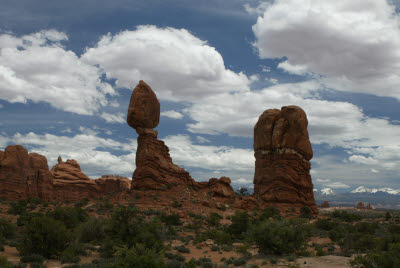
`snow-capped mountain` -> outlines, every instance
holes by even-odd
[[[400,195],[400,189],[396,190],[391,188],[375,188],[369,189],[371,188],[366,188],[365,186],[361,186],[357,188],[354,190],[350,192],[353,193],[372,193],[383,192],[394,195]]]
[[[336,192],[330,188],[325,188],[321,189],[321,191],[322,195],[336,195]]]

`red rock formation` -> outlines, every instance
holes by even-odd
[[[131,187],[131,180],[125,177],[118,176],[112,175],[103,175],[103,176],[95,180],[96,184],[100,187],[102,194],[107,194],[125,192],[129,191]]]
[[[81,170],[80,166],[76,160],[68,160],[64,163],[60,157],[59,160],[61,161],[51,169],[51,173],[54,178],[54,199],[60,201],[78,201],[84,198],[90,198],[88,199],[98,198],[101,193],[101,188],[96,184],[95,180],[91,179],[84,174]]]
[[[52,177],[48,167],[47,160],[44,156],[34,153],[28,154],[28,151],[20,145],[9,145],[4,152],[0,150],[0,197],[8,199],[24,199],[31,196],[46,199],[52,194]]]
[[[285,106],[281,110],[275,109],[267,110],[260,116],[258,121],[254,128],[254,146],[256,162],[255,166],[254,185],[254,194],[257,200],[271,205],[275,205],[282,208],[286,208],[307,206],[311,208],[313,212],[317,212],[317,207],[314,199],[313,190],[313,186],[309,172],[311,167],[309,161],[313,155],[312,149],[307,129],[308,121],[305,113],[300,107],[294,106]]]
[[[367,210],[371,210],[374,209],[370,203],[367,203],[366,208]]]
[[[138,140],[138,146],[136,156],[136,169],[133,174],[132,183],[132,189],[138,189],[159,190],[163,189],[168,185],[180,186],[189,185],[193,185],[194,181],[188,172],[173,163],[169,153],[169,148],[165,145],[163,141],[157,139],[157,131],[152,129],[158,125],[160,114],[160,106],[156,96],[152,89],[144,82],[141,80],[134,90],[132,94],[128,112],[127,123],[136,130],[139,135]]]
[[[330,208],[330,206],[329,201],[325,201],[321,204],[321,208]]]
[[[217,178],[212,178],[207,182],[196,182],[196,187],[197,187],[201,190],[205,190],[208,192],[210,192],[211,196],[216,197],[220,197],[230,199],[235,199],[237,196],[230,184],[231,184],[231,182],[230,178],[226,177],[222,177],[218,180]]]
[[[49,201],[78,201],[87,198],[95,198],[112,193],[116,193],[125,192],[130,189],[130,179],[117,176],[104,176],[97,180],[90,179],[82,172],[77,161],[73,160],[62,161],[61,157],[58,158],[58,164],[49,171],[48,165],[46,157],[36,153],[30,153],[20,145],[10,145],[4,151],[0,151],[0,198],[11,199],[9,200],[24,199],[31,197],[37,197]]]
[[[356,207],[358,208],[356,209],[365,209],[364,203],[362,202],[358,202]]]

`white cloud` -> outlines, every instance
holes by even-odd
[[[332,188],[341,189],[345,189],[350,188],[350,186],[341,182],[333,182],[335,183],[326,184],[325,186]]]
[[[328,86],[340,90],[360,92],[384,96],[394,97],[400,100],[400,39],[399,14],[395,14],[395,8],[385,0],[343,0],[329,1],[309,0],[305,1],[291,0],[277,0],[270,4],[262,5],[260,9],[265,10],[262,16],[258,17],[257,22],[252,28],[256,38],[254,45],[258,50],[261,58],[278,58],[287,57],[287,61],[278,65],[289,72],[300,74],[311,72]]]
[[[100,115],[103,119],[105,119],[107,123],[119,123],[124,124],[126,122],[125,117],[122,113],[112,114],[104,112]]]
[[[50,169],[56,162],[59,155],[64,159],[76,159],[81,166],[83,172],[92,177],[96,177],[107,174],[116,174],[130,177],[135,168],[136,142],[132,140],[126,143],[122,143],[111,139],[106,139],[98,137],[95,132],[90,133],[86,128],[87,134],[80,134],[72,137],[62,136],[58,136],[50,134],[39,135],[31,132],[25,135],[18,133],[9,138],[0,136],[0,144],[4,148],[6,144],[1,142],[2,139],[7,139],[7,143],[20,144],[28,148],[30,152],[36,152],[47,157]],[[116,155],[109,152],[109,150],[117,150],[126,154]]]
[[[200,136],[196,136],[196,139],[198,143],[209,143],[212,142],[208,139],[204,137]]]
[[[364,164],[377,164],[377,160],[376,160],[371,157],[367,157],[360,155],[353,155],[349,157],[349,160],[353,162]]]
[[[65,49],[60,42],[68,39],[65,33],[60,32],[53,30],[49,30],[19,37],[9,34],[0,34],[0,99],[12,102],[25,102],[29,100],[36,102],[44,101],[56,108],[79,114],[92,114],[102,106],[108,105],[106,96],[114,94],[114,91],[109,84],[100,81],[101,72],[99,68],[85,63],[73,52]]]
[[[179,112],[172,110],[167,111],[161,112],[161,116],[168,117],[174,119],[182,119],[184,116]]]
[[[86,62],[99,65],[105,72],[109,78],[116,78],[118,87],[134,88],[140,79],[144,80],[153,88],[159,98],[176,101],[195,101],[205,96],[226,92],[248,91],[250,80],[244,73],[236,73],[226,68],[222,57],[214,47],[210,46],[207,42],[196,37],[185,29],[165,28],[158,28],[154,26],[139,26],[136,30],[130,31],[126,30],[114,35],[109,34],[102,37],[96,47],[88,48],[82,57]]]

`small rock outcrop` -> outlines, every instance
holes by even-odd
[[[194,181],[188,172],[173,163],[169,153],[169,149],[163,141],[157,139],[158,132],[154,128],[159,124],[160,110],[160,104],[154,92],[144,81],[140,81],[133,91],[128,109],[127,122],[139,134],[137,151],[136,156],[136,169],[133,174],[132,181],[132,189],[138,189],[159,190],[163,189],[168,185],[193,185]]]
[[[366,208],[368,210],[372,210],[375,208],[369,203],[367,203]]]
[[[321,205],[320,207],[323,208],[330,208],[330,204],[329,201],[324,201]]]
[[[105,194],[118,193],[123,192],[127,192],[130,190],[131,186],[131,180],[125,177],[113,175],[103,175],[103,176],[95,180],[96,184],[100,187],[102,193]]]
[[[205,189],[214,197],[220,197],[224,198],[231,199],[231,200],[236,198],[236,194],[232,187],[231,186],[231,182],[230,178],[226,177],[222,177],[219,179],[215,178],[211,178],[208,182],[200,182],[196,183],[196,185],[200,190]]]
[[[20,145],[10,145],[5,148],[5,151],[0,151],[0,197],[7,199],[25,199],[31,196],[46,199],[52,195],[53,185],[53,178],[49,170],[46,157],[36,153],[32,153],[28,154],[28,151]]]
[[[365,209],[365,206],[363,202],[358,202],[356,208],[359,209]]]
[[[257,200],[267,204],[274,205],[283,208],[299,208],[305,206],[309,206],[316,214],[317,208],[313,193],[313,186],[310,174],[310,170],[311,166],[309,161],[312,157],[313,153],[307,129],[308,123],[307,117],[305,113],[300,107],[294,106],[285,106],[280,109],[274,109],[266,110],[259,118],[254,128],[254,143],[255,157],[254,194]]]

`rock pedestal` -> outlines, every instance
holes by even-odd
[[[310,171],[311,166],[309,161],[313,155],[312,149],[307,129],[308,121],[305,113],[300,107],[294,106],[285,106],[281,110],[275,109],[267,110],[260,116],[258,121],[254,128],[254,146],[256,162],[255,164],[254,187],[254,193],[255,197],[258,201],[267,205],[272,205],[284,208],[299,208],[305,206],[310,207],[313,212],[318,212],[313,193],[313,185],[311,180]]]

